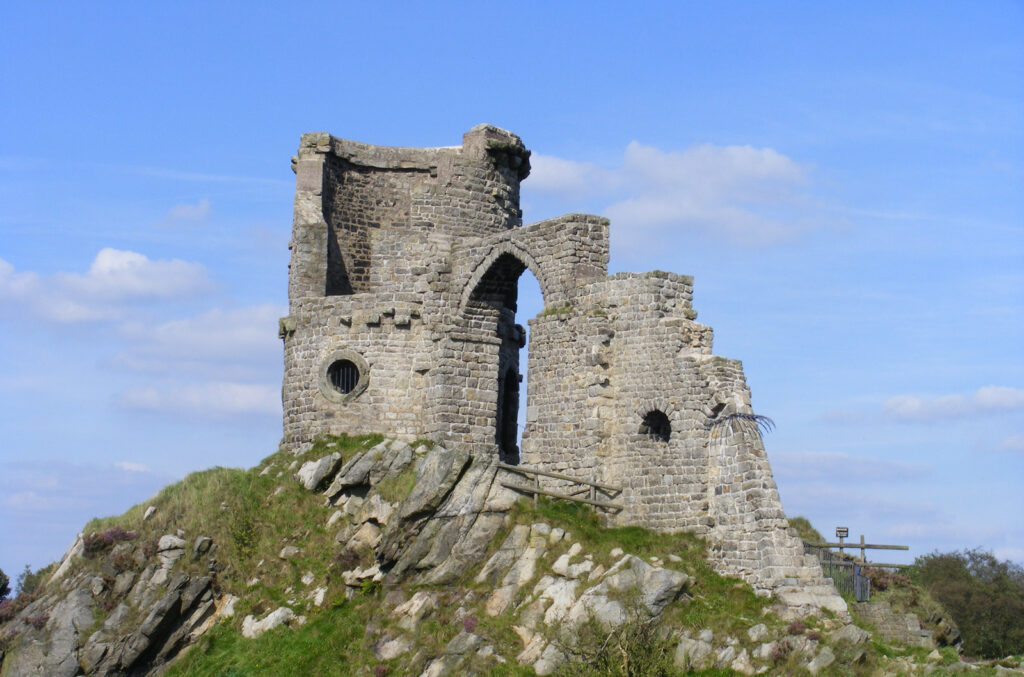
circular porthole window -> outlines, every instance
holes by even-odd
[[[365,390],[368,384],[369,366],[361,356],[350,350],[340,350],[334,352],[323,361],[320,382],[320,390],[328,400],[338,403],[345,403],[355,398]]]
[[[327,371],[328,378],[333,388],[340,393],[346,395],[352,392],[358,383],[360,374],[358,368],[352,361],[343,359],[331,363]]]

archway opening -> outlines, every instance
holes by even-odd
[[[641,435],[644,435],[656,441],[667,443],[671,437],[671,424],[666,414],[659,410],[652,410],[644,415],[639,431]]]
[[[481,381],[479,388],[497,393],[493,413],[494,427],[493,438],[503,462],[514,464],[519,463],[519,448],[527,407],[527,389],[524,378],[527,374],[528,356],[523,354],[528,344],[526,319],[537,315],[543,307],[542,295],[536,278],[516,256],[507,253],[501,255],[490,265],[473,290],[465,309],[465,318],[468,327],[482,329],[492,336],[496,335],[501,343],[493,348],[481,346],[481,351],[492,354],[497,362],[479,370],[481,374],[492,373],[491,387]]]

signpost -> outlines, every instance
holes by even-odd
[[[835,532],[837,537],[839,541],[839,553],[841,558],[843,554],[843,542],[844,538],[848,537],[849,533],[848,527],[841,527],[837,526]],[[862,541],[863,543],[863,536]]]

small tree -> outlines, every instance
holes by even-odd
[[[43,570],[33,572],[30,566],[26,564],[24,569],[18,577],[17,584],[17,592],[18,596],[25,595],[31,596],[38,589],[43,577]]]
[[[0,602],[4,599],[9,595],[10,591],[9,579],[7,575],[0,568]]]
[[[917,558],[912,576],[950,613],[961,632],[964,640],[963,649],[968,655],[991,658],[1024,652],[1024,569],[1013,562],[998,560],[989,552],[976,549],[962,552],[934,553]]]

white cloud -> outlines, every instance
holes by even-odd
[[[772,452],[770,459],[776,472],[793,481],[809,481],[818,480],[850,482],[880,482],[899,481],[923,477],[931,473],[932,469],[928,466],[885,459],[857,456],[840,452],[783,452]]]
[[[11,264],[0,258],[0,305],[17,305],[37,317],[63,324],[116,319],[123,315],[124,304],[148,300],[181,298],[207,290],[211,285],[203,265],[177,260],[150,260],[144,254],[104,247],[96,256],[86,274],[62,272],[44,276],[31,272],[17,272]]]
[[[279,318],[288,313],[286,308],[271,304],[239,309],[213,309],[189,318],[165,322],[154,326],[139,322],[125,323],[119,332],[129,345],[114,358],[115,364],[139,371],[199,372],[209,378],[212,372],[227,378],[252,377],[264,371],[267,364],[279,364],[281,347],[277,332]]]
[[[996,448],[998,451],[1002,451],[1024,453],[1024,435],[1011,435],[1011,436],[1002,441]]]
[[[202,221],[210,214],[210,203],[208,199],[201,199],[198,203],[194,204],[182,203],[174,206],[168,213],[168,221]]]
[[[121,392],[116,399],[116,403],[123,408],[171,414],[217,418],[232,417],[242,415],[281,415],[280,390],[266,385],[223,382],[185,383],[159,387],[131,387]]]
[[[114,466],[122,470],[129,472],[137,472],[142,473],[150,471],[149,467],[140,463],[128,461],[114,462]]]
[[[973,393],[962,395],[958,394],[933,397],[923,397],[912,395],[899,395],[886,400],[882,407],[885,413],[898,420],[905,421],[925,422],[940,419],[985,415],[1024,410],[1024,391],[1010,386],[983,386]]]
[[[1024,565],[1024,548],[1011,546],[1001,547],[993,549],[993,555],[1000,560],[1010,560],[1015,562],[1019,565]]]
[[[548,155],[535,154],[531,155],[531,171],[528,181],[529,188],[543,192],[574,195],[592,194],[615,186],[620,182],[615,171],[603,169],[594,164],[572,161]]]
[[[620,167],[611,169],[540,154],[531,160],[533,168],[525,189],[549,193],[561,193],[571,197],[589,194],[606,198],[608,203],[603,213],[616,224],[616,232],[628,236],[622,241],[625,246],[644,246],[653,239],[686,232],[697,232],[744,245],[756,245],[785,239],[809,227],[806,218],[808,200],[800,191],[808,175],[807,168],[771,148],[704,144],[681,151],[665,151],[633,141],[626,147]]]

